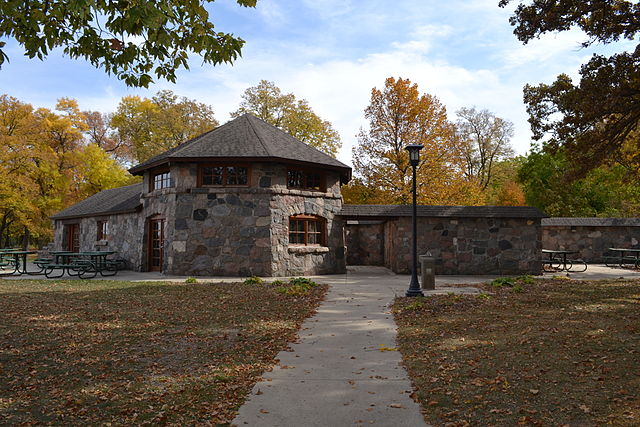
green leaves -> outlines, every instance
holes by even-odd
[[[567,165],[574,177],[584,177],[589,170],[616,162],[626,167],[633,174],[640,177],[640,143],[638,125],[640,121],[640,109],[637,99],[640,88],[640,45],[636,45],[635,51],[623,52],[607,57],[595,55],[581,67],[579,81],[574,83],[566,74],[559,75],[553,84],[525,85],[524,96],[535,140],[545,140],[545,148],[551,152],[563,150],[570,161]],[[576,25],[589,36],[582,46],[588,46],[596,42],[607,44],[621,39],[636,40],[640,30],[640,3],[623,0],[585,2],[578,0],[561,0],[552,2],[534,1],[530,6],[521,1],[510,21],[519,40],[525,43],[546,33],[568,30]],[[505,6],[511,0],[502,0],[499,6]]]
[[[129,86],[148,87],[155,77],[175,81],[177,70],[188,67],[186,60],[190,52],[202,57],[204,62],[215,65],[224,62],[233,62],[240,54],[244,40],[231,34],[216,32],[202,1],[161,0],[152,2],[144,0],[131,0],[127,2],[83,1],[52,2],[44,0],[26,2],[14,0],[0,3],[0,37],[11,37],[22,45],[28,57],[45,59],[51,49],[61,47],[66,54],[73,58],[84,58],[93,65],[115,75]],[[254,8],[257,0],[237,0],[238,5]],[[0,42],[0,65],[9,58],[2,49],[6,43]]]

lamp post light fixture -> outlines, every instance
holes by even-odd
[[[409,160],[413,170],[412,193],[413,198],[412,213],[413,242],[412,243],[412,274],[409,288],[406,293],[406,297],[411,297],[424,296],[420,288],[417,273],[417,225],[416,180],[416,169],[420,160],[420,151],[423,147],[423,145],[417,144],[411,144],[404,147],[409,153]]]

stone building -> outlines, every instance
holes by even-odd
[[[55,248],[74,250],[114,250],[132,269],[184,275],[274,276],[338,273],[345,271],[345,258],[342,219],[336,215],[342,208],[340,185],[349,181],[352,169],[337,160],[301,142],[282,131],[251,115],[246,114],[132,168],[131,174],[142,176],[143,183],[101,192],[54,215]]]
[[[418,233],[417,246],[419,255],[430,253],[436,260],[436,274],[541,274],[541,220],[545,215],[537,209],[532,207],[468,206],[417,206],[417,221]],[[346,225],[347,264],[382,265],[397,273],[409,273],[412,261],[411,249],[412,235],[412,208],[406,205],[345,205],[340,213]]]
[[[617,248],[640,248],[640,218],[605,218],[575,217],[571,218],[556,217],[542,219],[542,237],[543,245],[546,249],[579,251],[581,258],[588,262],[604,262],[607,256],[617,256],[617,254],[610,254],[608,249],[612,247]]]
[[[408,273],[411,263],[411,206],[342,205],[341,186],[352,177],[349,167],[251,115],[244,115],[132,168],[131,173],[142,177],[142,183],[100,192],[54,215],[55,248],[77,251],[112,250],[134,270],[155,271],[179,275],[242,276],[285,276],[342,273],[348,264],[383,265],[398,273]],[[437,258],[437,274],[519,274],[540,272],[541,212],[529,207],[459,207],[419,206],[419,253],[429,252]]]

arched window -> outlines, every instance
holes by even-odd
[[[289,217],[289,243],[293,245],[304,245],[321,246],[325,245],[326,237],[326,220],[321,217],[310,215],[298,215]]]

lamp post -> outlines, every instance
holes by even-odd
[[[412,250],[412,274],[409,288],[406,293],[406,297],[412,297],[423,296],[417,276],[417,214],[416,191],[416,169],[419,163],[420,157],[419,153],[423,146],[419,144],[411,144],[404,147],[409,153],[409,159],[413,171],[412,194],[413,198],[412,213],[412,231],[413,235]]]

